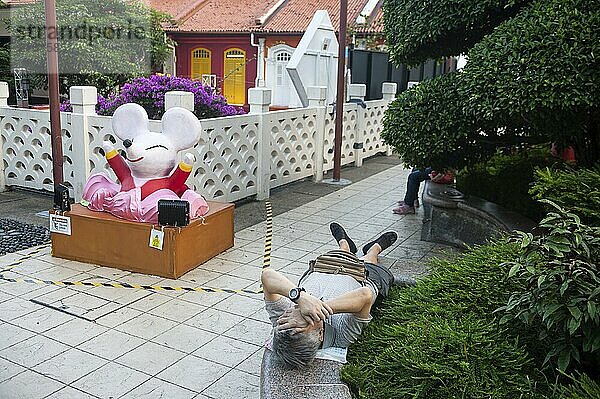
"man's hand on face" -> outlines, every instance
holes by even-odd
[[[298,305],[288,309],[278,318],[277,322],[278,324],[277,329],[280,331],[292,329],[292,334],[294,334],[307,331],[311,326],[301,313]]]
[[[331,315],[333,315],[333,311],[330,306],[321,300],[303,291],[297,301],[297,306],[301,314],[307,322],[311,325],[321,320],[325,320]]]

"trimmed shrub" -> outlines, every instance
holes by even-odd
[[[518,127],[531,128],[532,132],[526,132],[525,142],[538,137],[564,145],[574,145],[579,163],[592,164],[600,155],[600,64],[595,57],[600,51],[600,0],[537,0],[522,9],[518,15],[500,25],[468,52],[469,63],[465,69],[461,89],[465,91],[465,109],[474,117],[488,122],[490,128]]]
[[[541,235],[535,236],[530,233],[518,232],[513,239],[524,251],[516,260],[507,262],[503,265],[510,268],[508,275],[513,287],[521,288],[512,294],[507,304],[498,309],[504,314],[500,323],[519,321],[538,330],[540,342],[547,348],[545,362],[552,361],[558,365],[559,370],[564,371],[572,361],[588,363],[586,366],[596,370],[600,363],[597,355],[600,351],[600,271],[597,267],[600,263],[600,227],[591,227],[581,223],[577,215],[565,211],[550,201],[544,200],[556,209],[540,222],[539,228]]]
[[[350,386],[356,397],[365,398],[501,398],[534,397],[540,389],[535,385],[542,375],[537,372],[523,344],[504,328],[499,328],[492,311],[506,303],[510,293],[516,286],[502,283],[508,270],[498,265],[517,258],[519,250],[515,244],[498,243],[477,247],[455,259],[433,261],[434,271],[411,289],[394,289],[376,313],[375,318],[364,331],[362,336],[349,352],[349,364],[342,369],[342,377]]]
[[[422,168],[430,166],[437,170],[443,170],[460,167],[477,162],[479,158],[476,154],[483,154],[490,151],[495,151],[495,146],[488,149],[481,148],[481,143],[473,144],[471,139],[475,130],[473,121],[466,121],[462,118],[457,117],[462,111],[460,96],[458,90],[458,84],[461,77],[459,73],[449,73],[433,79],[425,81],[401,94],[390,106],[385,113],[382,137],[387,143],[393,146],[403,162],[411,166]]]
[[[525,149],[513,153],[503,154],[499,153],[495,155],[488,161],[476,164],[471,167],[464,169],[457,174],[457,188],[464,193],[482,198],[519,213],[537,221],[541,220],[545,214],[543,205],[531,198],[529,191],[533,183],[536,168],[551,166],[561,161],[557,158],[552,157],[549,144]]]
[[[589,169],[584,168],[563,170],[554,168],[548,168],[540,169],[535,172],[535,182],[529,193],[536,199],[548,199],[560,206],[580,216],[583,222],[595,226],[600,226],[600,164],[594,167]]]
[[[486,159],[495,154],[497,148],[554,142],[561,146],[573,145],[580,165],[593,165],[600,156],[600,64],[595,57],[600,53],[600,0],[536,0],[521,8],[516,16],[501,23],[467,53],[469,61],[462,72],[435,78],[403,93],[385,113],[385,140],[394,146],[402,159],[411,165],[458,169]],[[457,14],[466,13],[454,1],[424,2],[398,0],[387,4],[388,13],[395,9],[398,14],[385,15],[387,19],[403,26],[406,31],[418,25],[417,34],[423,43],[444,36],[443,27],[427,26],[427,12],[416,18],[418,11],[440,6],[436,14],[453,22]],[[482,12],[478,21],[468,27],[485,25],[489,14]],[[391,46],[402,39],[396,35],[388,38]],[[487,10],[492,2],[481,2],[481,10]],[[404,58],[423,56],[415,50]],[[400,17],[402,13],[415,16],[415,20]],[[458,4],[472,4],[462,0]]]
[[[457,55],[465,51],[506,18],[513,15],[524,4],[530,0],[441,0],[425,2],[421,0],[386,0],[384,4],[384,25],[392,57],[398,65],[402,63],[413,65],[423,62],[431,58],[438,58],[446,56]]]

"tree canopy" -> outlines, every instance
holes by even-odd
[[[46,68],[46,35],[56,35],[58,39],[59,53],[59,70],[61,77],[61,93],[65,94],[70,86],[80,84],[94,84],[104,93],[135,76],[147,75],[163,63],[170,51],[161,25],[171,20],[169,16],[151,9],[139,1],[111,0],[96,1],[78,0],[58,0],[57,5],[57,28],[54,32],[44,26],[44,1],[37,1],[32,4],[15,9],[11,16],[10,24],[13,67],[23,66],[35,74],[44,75]]]
[[[600,28],[600,0],[536,0],[520,8],[518,13],[502,22],[467,51],[468,62],[464,70],[449,77],[437,77],[403,93],[387,111],[384,138],[395,146],[401,157],[407,164],[458,168],[483,159],[502,147],[523,144],[554,141],[565,146],[574,145],[579,162],[592,165],[600,156]],[[406,59],[418,57],[425,47],[409,52],[404,45]],[[432,46],[429,52],[440,52],[440,47]],[[428,36],[442,38],[437,30]],[[450,1],[428,2],[441,3],[450,8]]]
[[[461,54],[477,42],[505,19],[515,14],[520,8],[532,0],[437,0],[433,1],[413,0],[386,0],[384,4],[384,12],[385,30],[392,57],[398,65],[402,63],[414,66],[429,59]]]

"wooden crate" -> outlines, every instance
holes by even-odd
[[[71,217],[71,235],[51,233],[53,256],[88,263],[96,264],[140,273],[156,275],[171,278],[177,278],[234,245],[234,204],[209,202],[210,211],[205,217],[204,225],[199,219],[182,228],[164,227],[163,249],[159,250],[149,247],[150,234],[153,227],[151,224],[123,220],[104,212],[94,212],[78,204],[74,204],[71,211],[64,215]]]

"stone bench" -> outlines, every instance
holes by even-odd
[[[475,197],[464,196],[455,190],[450,189],[449,185],[438,184],[427,181],[423,190],[422,199],[424,213],[421,240],[436,242],[462,247],[466,245],[483,244],[490,238],[497,236],[502,232],[506,232],[514,230],[530,231],[537,225],[533,221],[515,212],[511,211],[491,202]]]
[[[261,399],[351,399],[350,391],[340,378],[340,370],[343,365],[337,362],[326,360],[315,359],[310,366],[300,371],[296,370],[288,370],[282,367],[276,360],[271,350],[265,348],[261,368],[261,384],[260,395]]]

